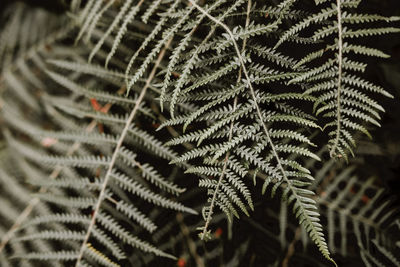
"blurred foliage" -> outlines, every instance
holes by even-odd
[[[255,211],[251,218],[236,221],[233,225],[227,223],[220,213],[213,222],[217,230],[213,233],[214,239],[209,243],[205,244],[197,238],[196,228],[201,225],[191,219],[181,214],[175,215],[154,211],[152,216],[162,227],[151,237],[154,242],[161,243],[161,247],[166,248],[180,256],[177,262],[169,262],[168,266],[198,266],[200,260],[208,266],[282,266],[287,258],[288,266],[332,266],[325,262],[315,247],[307,245],[304,236],[299,231],[294,217],[289,211],[288,218],[288,229],[283,242],[279,238],[280,227],[278,220],[282,213],[279,197],[271,198],[255,194]],[[370,80],[386,88],[396,98],[392,99],[383,98],[378,100],[386,110],[381,123],[382,127],[373,129],[374,140],[363,140],[359,142],[356,153],[360,156],[348,163],[338,162],[321,180],[328,180],[345,170],[350,166],[357,166],[353,172],[358,177],[364,177],[364,182],[370,177],[377,177],[374,186],[384,189],[386,198],[391,200],[391,207],[400,206],[399,198],[400,194],[400,35],[381,37],[379,42],[375,44],[377,49],[381,49],[392,56],[389,60],[382,61],[376,60],[369,62],[367,73]],[[361,5],[364,11],[388,15],[400,15],[400,0],[367,0]],[[339,266],[364,266],[359,254],[357,241],[349,232],[349,243],[346,257],[339,249],[334,257]],[[43,7],[52,12],[63,13],[69,5],[68,1],[25,0],[30,5]],[[130,259],[133,263],[138,256],[148,266],[167,266],[163,260],[152,255],[132,254]],[[384,234],[394,239],[400,240],[398,229],[388,227]],[[201,199],[198,189],[184,193],[183,199]],[[325,187],[321,181],[318,197],[323,196]],[[322,222],[326,222],[327,212],[325,208],[321,206],[324,216]],[[1,1],[2,8],[15,1]],[[317,172],[321,167],[316,163],[308,163],[314,164]],[[350,199],[353,193],[347,192],[346,198]],[[390,263],[382,263],[386,266],[391,267]],[[1,188],[4,192],[7,188],[3,185]],[[5,225],[0,225],[4,232]],[[295,45],[292,52],[296,53]],[[392,215],[398,218],[399,214]]]

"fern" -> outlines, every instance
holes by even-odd
[[[229,202],[234,203],[247,213],[242,202],[237,199],[237,195],[227,188],[224,182],[225,173],[232,170],[227,169],[227,163],[231,154],[227,151],[233,151],[238,158],[253,164],[272,177],[263,184],[263,192],[272,180],[279,185],[284,183],[288,186],[289,202],[295,201],[295,211],[301,223],[304,223],[312,238],[326,257],[330,259],[328,250],[319,224],[315,217],[319,215],[313,211],[312,203],[307,200],[311,193],[303,190],[292,183],[291,179],[306,178],[307,174],[298,169],[291,171],[284,169],[283,160],[278,153],[292,153],[313,156],[308,150],[293,146],[276,144],[270,137],[270,131],[264,121],[278,122],[294,120],[299,124],[306,127],[313,124],[306,119],[296,119],[290,115],[282,114],[263,114],[258,102],[265,103],[270,101],[260,93],[257,97],[252,83],[261,84],[272,82],[279,79],[264,79],[265,75],[269,76],[271,73],[259,71],[253,77],[249,76],[245,62],[235,40],[254,35],[255,34],[243,34],[234,30],[230,31],[228,27],[212,16],[206,11],[192,2],[192,4],[204,14],[227,31],[238,57],[236,61],[240,66],[239,77],[243,71],[246,80],[245,84],[250,93],[242,92],[243,99],[247,98],[248,103],[241,106],[237,105],[237,97],[240,91],[225,100],[220,98],[208,105],[209,110],[221,103],[236,96],[234,105],[231,109],[232,115],[215,122],[207,128],[192,137],[199,145],[218,131],[225,125],[231,125],[227,136],[228,142],[217,146],[209,146],[205,150],[200,147],[189,152],[190,156],[182,156],[181,161],[208,154],[215,154],[212,163],[225,154],[223,165],[216,176],[217,182],[201,180],[199,184],[209,189],[210,199],[210,206],[203,210],[203,216],[206,222],[201,234],[202,238],[207,239],[209,235],[208,226],[212,217],[214,206],[217,205],[228,214],[228,218],[238,213]],[[233,137],[235,128],[241,124],[234,125],[243,117],[252,112],[256,112],[255,122],[260,123],[255,132],[251,132],[239,134],[237,138]],[[254,147],[262,141],[264,147],[268,146],[273,150],[264,155],[260,154],[264,151],[263,147],[253,152],[251,148],[239,147],[243,142],[251,136],[260,136],[264,134],[264,141],[253,137]],[[174,96],[178,95],[180,91],[179,80],[177,86],[173,88],[171,103],[171,112],[173,112]],[[247,27],[258,33],[260,27],[247,22]],[[265,29],[274,29],[279,20]],[[209,78],[207,82],[211,84],[216,78]],[[286,98],[281,96],[273,100],[278,101]],[[193,117],[185,121],[191,122],[197,117]],[[275,166],[267,161],[276,161]],[[191,69],[187,66],[182,69],[189,70]],[[243,192],[248,188],[241,188]],[[294,131],[292,136],[297,135]],[[302,98],[301,96],[292,98]],[[196,154],[198,150],[202,152]],[[185,124],[184,129],[188,126]]]
[[[381,127],[381,114],[387,107],[375,95],[394,97],[386,89],[369,81],[366,74],[370,57],[388,59],[390,54],[369,45],[365,38],[397,33],[399,17],[363,13],[360,1],[304,0],[266,1],[246,0],[218,0],[207,2],[191,0],[167,1],[88,1],[72,0],[68,11],[58,16],[49,11],[16,4],[4,12],[0,34],[0,101],[3,143],[0,148],[0,190],[5,193],[2,197],[0,255],[1,265],[45,266],[117,266],[170,264],[184,266],[187,261],[196,266],[220,265],[237,266],[247,261],[253,246],[268,252],[268,264],[288,266],[291,256],[315,267],[317,259],[293,248],[300,239],[305,250],[310,242],[330,264],[336,264],[334,259],[351,256],[362,260],[368,266],[390,264],[398,266],[396,242],[389,234],[398,230],[398,217],[392,201],[381,200],[385,192],[376,178],[362,179],[363,165],[349,158],[348,153],[361,160],[355,148],[362,140],[358,131],[372,138],[370,125]],[[260,212],[281,230],[279,235],[252,215]],[[237,225],[254,231],[255,235],[235,236]],[[277,201],[263,197],[265,193],[280,197]],[[232,239],[233,252],[222,245]],[[352,245],[359,247],[355,254],[347,248]],[[333,159],[327,159],[325,142]],[[351,165],[335,162],[342,157]],[[288,231],[293,233],[293,240],[289,240]],[[354,233],[355,240],[348,239]]]
[[[359,249],[359,253],[366,266],[373,265],[375,257],[379,257],[372,247],[375,246],[380,251],[388,251],[394,244],[396,239],[389,235],[385,226],[395,225],[398,219],[396,213],[396,204],[386,197],[385,191],[379,184],[376,177],[370,177],[366,179],[357,177],[356,171],[357,167],[357,162],[349,166],[342,167],[331,159],[316,175],[316,180],[307,188],[319,191],[315,200],[325,213],[321,214],[327,219],[328,238],[327,239],[329,246],[333,252],[338,253],[344,256],[348,256],[349,252],[349,240],[351,236],[355,236]],[[286,242],[285,230],[288,224],[281,223],[280,225],[283,242]],[[389,253],[385,255],[386,260],[392,261],[395,267],[397,259]],[[287,218],[287,209],[282,206],[280,212],[280,216]],[[335,177],[334,181],[326,184],[326,179],[331,179],[329,173],[334,173]],[[324,155],[327,151],[323,149],[318,153]],[[307,164],[313,166],[316,162],[311,161]],[[363,256],[364,253],[369,256]]]
[[[276,47],[282,44],[291,36],[295,36],[305,29],[310,27],[312,23],[321,24],[311,37],[317,42],[334,36],[334,43],[325,48],[309,54],[302,58],[296,67],[304,66],[308,63],[311,67],[300,75],[288,82],[294,84],[306,84],[309,88],[304,93],[314,95],[319,98],[314,106],[315,112],[328,118],[331,122],[326,123],[325,127],[329,129],[329,145],[332,156],[347,157],[347,151],[352,152],[353,145],[350,139],[354,131],[360,130],[369,136],[368,130],[361,123],[365,121],[381,126],[376,120],[380,117],[375,113],[383,109],[373,100],[359,89],[376,92],[376,86],[363,79],[361,75],[365,70],[365,65],[353,62],[348,58],[355,54],[360,54],[373,57],[388,57],[385,53],[376,49],[352,43],[358,38],[370,35],[379,35],[398,32],[397,28],[392,27],[370,28],[362,28],[364,23],[379,21],[391,22],[399,19],[395,17],[384,17],[372,14],[353,14],[346,9],[359,5],[344,1],[339,1],[326,8],[321,8],[320,12],[305,19],[288,30],[280,37]],[[319,66],[311,65],[312,62],[322,57],[323,55],[325,61],[328,56],[333,57],[325,63]],[[380,87],[377,91],[385,96],[393,97]],[[351,29],[350,24],[357,24],[357,28]],[[350,81],[354,79],[361,81],[356,84]],[[318,2],[324,3],[329,1]]]

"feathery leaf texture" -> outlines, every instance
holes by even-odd
[[[391,202],[380,203],[382,191],[372,178],[361,184],[349,166],[327,185],[322,183],[327,170],[336,164],[333,159],[326,161],[318,147],[326,147],[313,139],[315,135],[327,135],[330,157],[347,159],[357,143],[357,131],[370,136],[370,124],[380,127],[380,114],[385,109],[373,98],[376,94],[392,97],[385,89],[370,82],[365,76],[367,57],[388,58],[388,54],[362,42],[363,37],[399,33],[398,17],[354,13],[360,1],[340,0],[315,0],[315,13],[300,9],[304,0],[285,0],[276,5],[261,1],[231,0],[200,1],[190,0],[162,1],[158,0],[88,1],[72,0],[70,14],[61,18],[17,3],[13,12],[6,13],[6,22],[0,33],[0,104],[6,148],[0,152],[0,185],[10,185],[10,195],[21,195],[17,212],[8,201],[0,215],[12,222],[2,238],[0,260],[7,264],[13,260],[25,263],[44,262],[57,266],[123,266],[125,260],[150,263],[156,255],[174,260],[176,243],[186,240],[198,266],[205,266],[211,255],[195,256],[201,245],[191,237],[197,232],[201,239],[213,242],[217,235],[210,230],[226,217],[229,226],[244,214],[250,218],[257,205],[253,197],[259,192],[279,195],[282,206],[278,218],[281,232],[278,238],[283,248],[288,243],[285,232],[289,226],[290,209],[301,226],[302,241],[311,240],[326,259],[335,264],[329,251],[346,255],[348,232],[355,232],[361,256],[366,264],[380,262],[370,247],[375,246],[379,253],[395,265],[399,263],[386,243],[383,225],[395,218],[393,209],[382,215]],[[164,234],[177,225],[183,233],[167,243]],[[290,56],[290,45],[306,46],[302,55]],[[198,203],[198,195],[197,187],[207,192],[207,203]],[[248,246],[246,241],[231,259],[233,264]],[[165,225],[160,217],[172,215],[176,219]],[[188,222],[200,212],[202,223]],[[372,190],[376,194],[366,202],[364,194]],[[321,215],[328,219],[326,230],[320,221]],[[338,191],[338,183],[345,183],[345,190]],[[321,161],[324,167],[320,170],[313,165]],[[352,230],[345,229],[348,221],[352,222]],[[340,231],[340,246],[334,241]],[[38,23],[30,30],[30,20]],[[75,46],[71,47],[71,37],[75,38]],[[362,201],[366,204],[354,213]],[[369,230],[375,239],[369,241]],[[359,191],[351,191],[356,184]],[[361,224],[367,238],[360,231]]]
[[[329,40],[334,39],[333,43],[327,44],[325,48],[319,48],[300,59],[296,67],[306,67],[300,75],[290,80],[289,84],[298,84],[306,89],[304,93],[317,97],[314,106],[315,113],[329,119],[324,128],[328,128],[329,144],[332,157],[342,157],[346,158],[349,151],[352,155],[354,145],[351,141],[356,131],[360,131],[370,136],[364,122],[371,123],[380,127],[378,111],[383,111],[382,107],[374,101],[369,92],[378,93],[389,97],[393,97],[383,89],[367,81],[362,75],[365,70],[365,64],[352,61],[351,59],[355,54],[359,54],[371,57],[389,57],[385,53],[373,48],[357,44],[356,40],[365,36],[380,35],[398,32],[398,28],[388,26],[377,28],[370,28],[368,22],[382,22],[386,24],[397,21],[398,17],[385,17],[373,14],[352,14],[350,9],[354,6],[345,1],[320,1],[316,3],[327,5],[322,7],[319,13],[311,15],[289,29],[280,37],[276,47],[282,44],[291,36],[296,36],[313,24],[319,25],[311,37],[316,41]],[[327,62],[314,64],[312,63],[322,58]]]

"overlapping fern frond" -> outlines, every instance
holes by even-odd
[[[353,162],[347,167],[331,158],[325,165],[316,172],[315,180],[309,185],[308,189],[316,192],[314,199],[321,211],[321,215],[327,223],[327,240],[329,247],[333,253],[346,257],[353,253],[350,249],[349,243],[354,242],[360,247],[357,252],[366,266],[375,266],[380,260],[382,266],[399,266],[399,259],[396,255],[399,248],[396,246],[397,240],[399,217],[397,204],[389,196],[377,177],[359,178],[356,169],[364,163]],[[288,221],[288,212],[286,207],[282,205],[279,213],[279,218],[286,218],[280,221],[280,242],[283,247],[287,246],[287,229],[292,226]],[[314,160],[309,160],[306,165],[313,169],[319,164]],[[316,153],[322,157],[329,152],[325,148]],[[308,244],[308,238],[302,238],[303,244]]]
[[[287,207],[291,208],[303,231],[303,240],[307,234],[325,258],[333,262],[328,247],[336,253],[335,231],[340,233],[340,254],[346,253],[347,221],[351,221],[362,258],[367,262],[377,261],[371,251],[371,245],[395,264],[381,230],[392,215],[392,209],[379,218],[386,204],[380,202],[381,189],[376,187],[373,180],[348,179],[348,169],[325,186],[326,172],[335,160],[324,162],[322,170],[316,170],[310,162],[322,160],[315,152],[320,144],[311,140],[328,129],[330,156],[345,157],[356,143],[356,129],[369,135],[368,123],[379,126],[380,112],[385,110],[373,98],[372,93],[391,95],[361,75],[368,66],[353,55],[388,57],[385,53],[354,41],[367,36],[399,32],[398,28],[385,26],[399,18],[352,13],[360,1],[315,1],[316,12],[301,9],[301,0],[286,0],[279,3],[245,0],[196,1],[192,0],[160,1],[127,0],[123,1],[73,0],[68,18],[58,19],[39,11],[23,15],[29,10],[20,5],[14,14],[7,13],[7,22],[0,36],[1,86],[1,105],[2,130],[9,153],[1,163],[0,175],[2,184],[9,183],[14,174],[16,191],[25,192],[20,183],[26,183],[33,196],[22,200],[28,210],[20,222],[18,214],[10,213],[10,221],[18,221],[15,228],[5,229],[4,247],[12,251],[11,260],[30,266],[42,261],[55,266],[120,266],[153,262],[156,255],[176,260],[176,244],[184,239],[198,266],[213,262],[221,247],[214,248],[211,254],[197,255],[201,240],[192,240],[196,229],[202,240],[216,240],[211,225],[221,222],[224,212],[231,230],[234,217],[249,216],[256,209],[259,192],[280,196],[283,205],[280,217],[282,233],[286,227]],[[293,44],[302,45],[313,51],[302,56],[294,55],[284,48]],[[328,239],[326,243],[319,208],[327,207]],[[163,227],[161,216],[172,211],[177,213],[174,220]],[[203,221],[186,225],[187,216],[195,215],[201,210]],[[179,226],[182,233],[166,242],[168,229]],[[30,39],[26,39],[30,19],[35,20],[40,17]],[[207,199],[199,204],[197,187],[207,192]],[[365,242],[371,234],[360,235],[360,224],[365,231],[371,230],[374,241]],[[230,260],[238,263],[243,251],[239,249]],[[328,121],[323,126],[317,118],[322,114]],[[335,230],[335,215],[339,217],[340,229]],[[286,245],[286,236],[280,233],[282,248]],[[302,35],[310,29],[314,32],[310,37]],[[372,27],[371,23],[382,23],[382,27]],[[345,183],[346,190],[339,190],[341,183]],[[376,193],[364,200],[371,190]],[[359,209],[361,201],[369,204]],[[188,193],[184,187],[194,186]],[[58,23],[47,23],[54,18]]]
[[[305,101],[312,101],[312,98],[291,92],[280,93],[268,92],[267,88],[284,87],[283,81],[293,78],[293,74],[282,67],[283,62],[292,60],[272,51],[260,51],[256,37],[269,36],[276,31],[281,19],[272,19],[262,24],[252,21],[249,16],[241,18],[245,26],[238,26],[231,31],[222,21],[226,17],[243,5],[239,0],[225,12],[214,14],[212,5],[206,10],[191,2],[199,11],[200,16],[206,17],[216,23],[210,27],[207,37],[188,51],[189,58],[183,63],[173,66],[170,61],[163,84],[166,93],[161,95],[161,102],[168,101],[172,118],[160,126],[183,124],[184,131],[194,124],[194,130],[170,141],[173,145],[191,142],[198,145],[171,163],[190,161],[200,158],[203,163],[187,170],[188,173],[197,173],[201,178],[198,185],[208,188],[209,205],[202,210],[205,224],[201,229],[201,237],[207,239],[210,233],[208,227],[216,206],[222,209],[229,217],[238,216],[237,207],[248,215],[247,206],[253,209],[252,199],[244,180],[252,169],[268,175],[262,187],[264,193],[269,185],[273,185],[273,192],[280,186],[284,185],[286,202],[294,204],[294,212],[326,258],[330,259],[328,249],[323,237],[322,228],[318,221],[318,213],[311,197],[314,193],[302,188],[313,179],[309,171],[296,161],[287,158],[287,156],[297,154],[318,159],[305,145],[313,144],[298,129],[318,128],[312,117],[299,110],[294,103]],[[183,112],[175,117],[175,104],[188,102],[199,103],[196,110]],[[170,74],[174,69],[181,70],[175,82],[168,87]],[[219,26],[228,32],[222,37],[213,35]],[[264,63],[251,63],[258,58],[258,53],[262,53],[265,58]],[[192,73],[203,73],[192,82],[189,78]],[[247,3],[247,15],[252,10],[251,2]],[[219,57],[222,53],[233,56]],[[218,61],[208,60],[219,56]],[[204,126],[198,123],[205,120]],[[183,39],[178,45],[185,44]],[[238,48],[238,43],[242,43],[242,47]],[[297,130],[291,129],[296,124]]]
[[[147,162],[150,157],[173,160],[177,154],[131,121],[135,116],[151,122],[154,117],[154,113],[145,102],[145,97],[150,100],[151,94],[144,94],[154,74],[149,77],[147,85],[133,88],[132,97],[124,97],[124,87],[118,88],[115,84],[121,85],[121,74],[106,71],[99,74],[97,65],[82,64],[88,54],[77,54],[74,49],[68,50],[59,38],[59,42],[47,43],[32,52],[35,60],[29,58],[23,62],[29,64],[29,68],[21,68],[17,65],[2,72],[5,82],[3,89],[2,116],[8,127],[2,131],[10,148],[25,164],[16,168],[39,169],[42,173],[35,179],[28,174],[26,182],[39,189],[34,196],[35,202],[42,201],[49,204],[53,212],[41,213],[30,221],[21,221],[16,235],[10,242],[21,247],[28,247],[38,240],[56,242],[63,250],[57,250],[48,245],[46,249],[27,252],[16,250],[12,258],[33,261],[68,262],[74,260],[83,264],[114,266],[126,256],[121,244],[125,244],[160,256],[175,258],[141,239],[132,232],[138,227],[142,227],[151,233],[158,227],[148,218],[142,205],[159,206],[169,209],[196,214],[197,212],[165,196],[162,192],[178,195],[185,190],[166,178],[167,173],[159,170]],[[92,82],[91,70],[97,75],[102,75],[104,82],[100,87]],[[29,72],[35,72],[34,78],[47,80],[32,90],[36,84],[29,79]],[[74,63],[88,72],[71,72],[71,67]],[[69,58],[68,63],[60,61],[47,62],[48,57],[54,60],[61,58]],[[126,111],[126,116],[112,114],[115,110]],[[21,112],[21,106],[29,107],[29,113]],[[45,123],[41,120],[42,116],[46,116],[50,119]],[[115,87],[114,93],[109,93],[106,89]],[[137,155],[138,151],[145,151],[146,155]],[[49,121],[54,126],[48,127]]]
[[[304,90],[304,94],[315,96],[317,99],[314,103],[314,110],[315,114],[324,116],[328,121],[324,126],[328,131],[331,156],[346,157],[349,152],[353,154],[353,148],[356,144],[354,133],[359,130],[371,138],[368,128],[369,123],[379,127],[380,114],[385,109],[374,100],[372,94],[379,94],[389,97],[393,97],[381,87],[369,82],[363,74],[366,70],[367,64],[359,60],[359,56],[385,58],[390,57],[385,53],[372,47],[367,46],[362,43],[363,38],[367,37],[399,32],[399,28],[392,26],[394,21],[398,21],[400,17],[386,17],[374,14],[362,14],[354,13],[353,9],[358,7],[361,1],[315,1],[320,8],[319,12],[308,16],[283,33],[275,47],[283,44],[292,37],[301,35],[306,30],[313,32],[309,37],[319,44],[315,46],[314,51],[303,56],[294,67],[306,68],[287,84],[299,84]]]

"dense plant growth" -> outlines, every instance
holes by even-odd
[[[399,41],[399,10],[386,16],[369,12],[370,6],[360,0],[286,0],[282,1],[232,0],[201,1],[189,0],[87,0],[53,2],[57,9],[39,7],[18,2],[9,4],[1,10],[0,47],[0,98],[2,142],[0,162],[0,260],[1,266],[295,266],[347,266],[355,262],[363,266],[400,266],[400,222],[395,188],[390,188],[396,177],[393,163],[398,159],[398,140],[394,132],[400,125],[395,106],[398,101],[398,83],[392,81],[399,77],[396,50],[390,51],[388,46]],[[373,68],[379,65],[385,78],[384,84],[375,78]],[[392,121],[385,119],[381,122],[386,108]]]

